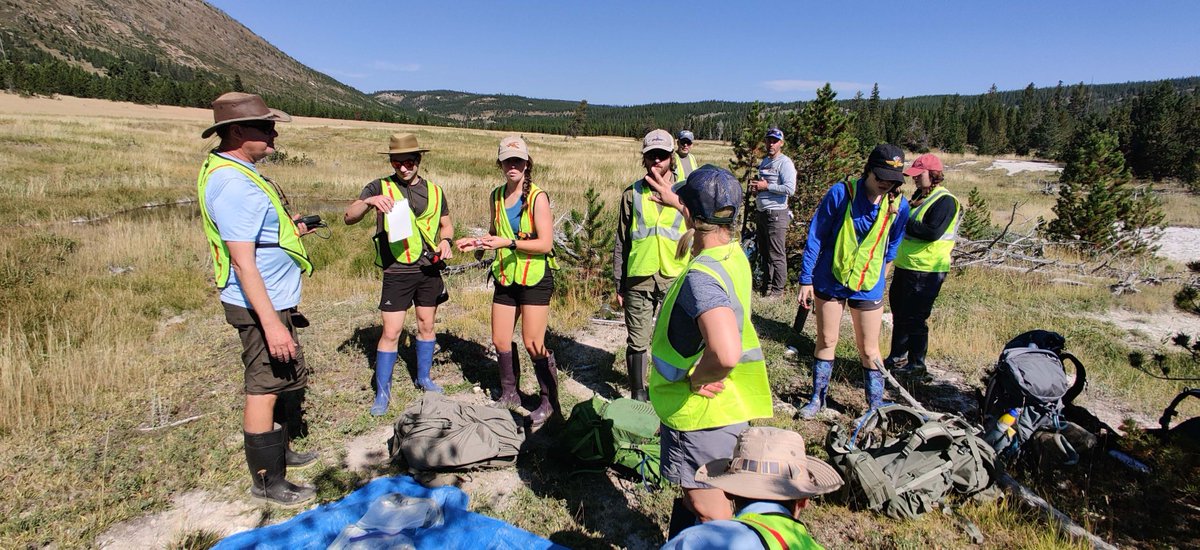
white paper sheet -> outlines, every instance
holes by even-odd
[[[388,232],[389,242],[395,242],[407,239],[411,236],[412,232],[411,210],[407,199],[402,199],[395,202],[390,212],[386,214],[389,229]]]

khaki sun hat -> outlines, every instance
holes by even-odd
[[[389,151],[379,153],[390,155],[395,154],[418,153],[428,152],[430,149],[421,148],[418,144],[416,136],[410,133],[396,133],[389,136]]]
[[[530,159],[527,144],[522,138],[516,135],[510,135],[501,139],[498,147],[497,160],[501,162],[511,158],[520,158],[527,161]]]
[[[228,92],[220,96],[212,102],[214,124],[202,132],[201,137],[206,139],[215,132],[220,126],[238,122],[258,120],[263,120],[277,122],[290,122],[293,118],[285,112],[274,109],[268,108],[264,100],[258,95],[239,92]]]
[[[792,431],[769,427],[753,427],[746,430],[738,437],[732,458],[714,460],[701,467],[695,475],[696,481],[707,483],[721,489],[730,494],[751,499],[776,500],[792,500],[811,497],[835,491],[843,485],[843,480],[834,468],[819,459],[807,457],[803,437]]]
[[[666,131],[661,129],[657,129],[647,133],[642,142],[642,152],[643,154],[653,149],[660,149],[672,153],[675,149],[674,141],[671,135]]]

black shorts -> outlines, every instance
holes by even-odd
[[[554,289],[553,270],[547,268],[542,280],[533,286],[513,285],[504,286],[497,283],[493,276],[493,283],[495,287],[492,303],[510,306],[533,305],[549,305]]]
[[[814,293],[816,297],[824,301],[835,301],[847,306],[851,309],[861,311],[874,311],[882,308],[884,303],[884,299],[874,300],[866,300],[842,298],[837,298],[818,291],[814,289]]]
[[[444,282],[440,274],[435,271],[431,273],[427,270],[402,273],[392,273],[384,272],[381,296],[378,309],[385,312],[393,312],[406,311],[414,304],[419,307],[434,307],[445,301],[447,297]]]
[[[238,330],[243,349],[241,357],[244,367],[244,390],[246,394],[253,395],[276,394],[301,389],[307,386],[308,371],[304,358],[303,351],[296,336],[296,328],[292,317],[297,314],[294,308],[282,311],[274,312],[288,329],[293,339],[297,342],[295,358],[289,362],[282,362],[275,359],[270,355],[261,323],[256,313],[246,308],[222,302],[227,322]]]

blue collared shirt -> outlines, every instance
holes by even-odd
[[[694,526],[684,530],[664,545],[662,550],[723,550],[762,549],[763,545],[755,531],[741,522],[733,520],[716,520]],[[738,517],[748,514],[792,514],[785,507],[773,502],[753,502],[738,512]]]

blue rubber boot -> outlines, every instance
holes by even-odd
[[[390,391],[393,369],[398,357],[398,352],[377,350],[375,375],[376,389],[374,402],[370,410],[371,416],[381,416],[385,414],[390,402]]]
[[[824,408],[826,396],[832,372],[833,364],[833,360],[820,360],[814,358],[813,371],[813,392],[809,403],[799,411],[799,416],[804,419],[810,419],[816,416],[818,412]]]
[[[869,413],[878,408],[884,404],[883,400],[885,389],[885,380],[882,372],[878,370],[864,369],[864,383],[866,399],[868,408],[865,414]]]
[[[436,340],[424,340],[416,339],[417,379],[417,386],[424,391],[442,393],[442,388],[432,381],[430,374],[436,342]]]

